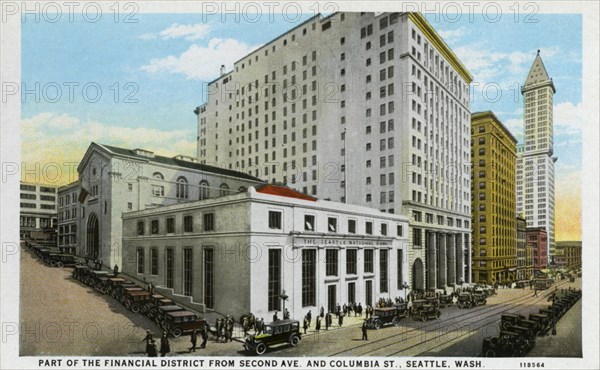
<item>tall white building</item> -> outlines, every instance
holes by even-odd
[[[412,289],[442,287],[469,278],[471,232],[470,126],[469,87],[472,77],[423,16],[417,13],[336,13],[327,17],[316,16],[272,40],[236,62],[232,71],[226,72],[222,69],[220,77],[209,83],[207,101],[195,110],[198,117],[198,157],[200,161],[247,173],[265,180],[282,182],[304,193],[327,199],[376,208],[383,212],[409,215],[410,222],[408,263],[411,269],[410,282]]]
[[[527,228],[544,227],[547,232],[548,238],[549,256],[554,254],[555,239],[554,235],[555,221],[555,194],[554,164],[558,158],[553,157],[553,96],[556,91],[552,80],[549,76],[542,61],[538,49],[538,52],[522,89],[524,104],[525,144],[518,150],[517,181],[517,213],[523,213],[527,221]]]
[[[21,182],[20,187],[20,238],[43,239],[53,241],[56,237],[57,215],[57,188],[53,186]]]

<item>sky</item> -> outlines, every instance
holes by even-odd
[[[224,21],[219,15],[183,14],[139,14],[135,15],[136,23],[116,22],[108,15],[93,23],[77,17],[71,22],[66,16],[58,22],[34,22],[26,19],[21,28],[22,90],[22,161],[27,165],[63,169],[49,172],[39,181],[60,185],[77,179],[73,170],[92,141],[130,148],[144,148],[162,155],[196,155],[196,116],[192,110],[203,102],[206,83],[217,77],[222,63],[230,70],[236,60],[311,16],[305,15],[236,19],[231,13]],[[554,99],[554,118],[556,169],[556,240],[581,240],[581,160],[582,131],[581,92],[582,21],[579,15],[537,15],[516,21],[512,16],[505,16],[493,24],[480,16],[453,19],[429,13],[426,17],[472,74],[471,112],[492,110],[521,142],[523,135],[523,104],[520,90],[538,50],[557,90]]]

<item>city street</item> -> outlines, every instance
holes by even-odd
[[[135,356],[144,355],[144,338],[146,330],[151,330],[155,338],[160,338],[160,329],[143,315],[131,313],[110,296],[103,295],[73,279],[70,268],[51,268],[40,261],[27,250],[23,250],[21,257],[21,355],[92,355]],[[532,290],[527,289],[499,289],[497,295],[489,297],[486,305],[470,309],[460,309],[455,306],[443,309],[440,319],[426,322],[418,322],[408,318],[403,319],[400,326],[368,331],[369,341],[361,340],[360,318],[348,317],[342,328],[335,326],[328,331],[322,330],[318,334],[311,328],[298,347],[293,348],[285,345],[269,349],[268,356],[480,356],[482,338],[496,335],[501,314],[507,312],[525,314],[536,312],[549,304],[548,297],[555,288],[539,292],[536,298]],[[206,349],[189,354],[189,335],[171,339],[171,355],[213,355],[230,356],[247,355],[242,346],[240,332],[237,339],[229,343],[216,343],[211,336]],[[544,348],[560,348],[564,343],[558,343],[566,331],[577,336],[576,324],[581,322],[581,303],[579,302],[559,321],[558,329],[563,335],[540,338],[534,350],[540,356],[548,355]],[[578,279],[573,283],[563,280],[558,282],[558,289],[571,287],[580,288],[582,280]],[[571,354],[581,353],[581,337],[578,342],[569,341]]]

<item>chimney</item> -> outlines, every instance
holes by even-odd
[[[225,73],[225,66],[223,65],[221,65],[220,70],[220,76],[223,76]]]

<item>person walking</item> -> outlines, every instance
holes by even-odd
[[[167,336],[167,332],[163,332],[161,339],[160,347],[160,351],[161,357],[165,357],[166,354],[170,352],[170,345],[169,340]]]
[[[305,335],[306,335],[308,327],[308,321],[306,317],[303,320],[303,330]]]
[[[202,326],[200,332],[202,338],[202,342],[200,346],[201,350],[202,349],[206,348],[206,345],[208,337],[208,331],[206,326]],[[197,330],[193,331],[196,332],[196,331]]]
[[[341,327],[342,327],[343,323],[343,316],[344,318],[343,314],[340,314],[338,318],[338,326]]]
[[[331,313],[328,312],[325,316],[325,329],[328,330],[331,325]]]
[[[232,342],[233,338],[234,322],[234,321],[232,316],[229,316],[227,322],[227,336],[229,340],[229,342]]]
[[[119,268],[117,264],[116,263],[113,269],[114,273],[114,277],[117,277],[119,272]]]
[[[194,329],[191,333],[190,339],[192,346],[189,350],[191,352],[195,352],[196,348],[197,340],[197,331],[195,330]]]
[[[322,305],[320,308],[320,317],[323,318],[324,316],[324,308]]]
[[[156,342],[153,338],[151,341],[150,339],[150,344],[148,353],[148,357],[158,357]]]
[[[151,350],[151,341],[153,341],[153,337],[149,329],[146,332],[146,335],[142,341],[143,343],[145,340],[146,344],[145,351],[149,358],[150,356],[149,354]]]
[[[310,327],[312,319],[312,314],[310,309],[306,315],[306,317],[308,321],[308,324]]]
[[[535,290],[534,288],[534,293],[533,297],[537,297],[538,296],[538,292],[537,287]]]
[[[367,331],[367,324],[366,319],[361,326],[362,334],[362,340],[368,340]]]
[[[315,327],[316,332],[318,333],[320,331],[321,325],[321,318],[319,317],[317,317]]]

